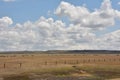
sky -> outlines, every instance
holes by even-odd
[[[0,0],[0,51],[27,51],[54,50],[120,50],[120,1],[118,0],[94,0],[94,2],[91,0],[40,0]]]

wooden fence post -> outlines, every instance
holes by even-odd
[[[58,63],[56,60],[55,64],[57,65]]]
[[[4,63],[4,70],[6,67],[6,63]]]
[[[116,59],[113,60],[116,61]]]
[[[104,63],[106,61],[104,58]]]
[[[108,60],[111,61],[111,59]]]
[[[88,59],[88,62],[90,62],[90,59]]]
[[[76,64],[79,64],[79,61],[77,59]]]
[[[19,63],[21,69],[22,66],[22,63]]]
[[[47,65],[47,61],[45,61],[45,65]]]
[[[94,61],[95,63],[95,58]]]
[[[86,63],[86,60],[84,58],[83,63]]]
[[[64,61],[64,64],[66,64],[66,61]]]

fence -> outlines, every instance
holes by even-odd
[[[89,64],[87,63],[92,64],[97,64],[95,63],[100,64],[98,63],[107,64],[105,63],[113,64],[111,63],[120,65],[120,59],[82,59],[80,60],[68,60],[56,61],[58,60],[54,61],[52,61],[48,60],[50,61],[36,62],[38,63],[34,62],[29,63],[21,62],[8,62],[0,63],[0,68],[2,69],[13,68],[18,69],[23,68],[28,66],[25,65],[29,64],[29,68],[31,66],[37,66],[38,67],[43,65],[47,66],[48,65],[74,65],[85,64]]]

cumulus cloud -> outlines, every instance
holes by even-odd
[[[7,17],[3,17],[1,18],[0,19],[0,27],[5,27],[10,25],[14,23],[13,22],[11,18]]]
[[[118,5],[120,5],[120,2],[118,2]]]
[[[89,28],[84,29],[83,27],[79,27],[79,25],[74,26],[72,23],[69,27],[66,27],[66,24],[64,23],[60,20],[54,20],[53,18],[49,18],[47,19],[43,17],[40,18],[40,19],[34,22],[32,22],[28,21],[23,24],[17,24],[13,27],[9,27],[8,25],[4,25],[4,26],[0,32],[0,49],[3,50],[38,50],[61,49],[73,49],[77,48],[77,45],[82,43],[86,45],[86,41],[88,44],[95,36],[95,34],[91,33]],[[10,18],[8,21],[5,18],[5,22],[3,17],[2,19],[1,17],[1,23],[12,24],[12,22],[9,22]],[[78,49],[82,48],[84,48],[87,46],[82,46]],[[90,38],[92,39],[89,39]]]
[[[12,19],[6,16],[7,17],[4,17],[0,18],[0,51],[27,50],[49,50],[64,49],[69,50],[79,49],[77,50],[86,49],[108,49],[112,50],[113,49],[120,50],[120,30],[119,30],[102,35],[98,36],[97,35],[95,31],[95,28],[98,32],[100,28],[106,28],[106,27],[115,25],[115,19],[120,19],[120,11],[113,9],[111,4],[110,0],[104,0],[101,5],[100,8],[101,9],[96,9],[96,10],[92,12],[87,8],[83,6],[75,6],[67,2],[64,2],[62,1],[54,13],[60,16],[68,16],[70,22],[67,26],[63,21],[59,20],[55,20],[52,18],[39,17],[41,18],[35,21],[36,22],[27,21],[22,24],[16,23],[18,24],[12,25],[13,23]]]
[[[40,49],[44,49],[42,48],[46,49],[53,46],[53,47],[63,45],[61,44],[55,43],[58,42],[61,40],[62,40],[64,44],[64,38],[65,40],[63,33],[64,35],[64,29],[62,29],[66,26],[65,25],[62,21],[56,20],[58,21],[55,21],[51,18],[47,19],[43,17],[40,18],[40,19],[35,22],[29,22],[31,21],[26,22],[23,24],[17,24],[13,27],[10,27],[6,25],[4,25],[4,27],[0,32],[0,45],[1,43],[0,47],[1,49],[10,50],[29,50]],[[4,21],[3,17],[1,20],[3,23],[7,23],[7,25],[9,21]]]
[[[8,2],[14,2],[16,0],[3,0],[1,1]]]
[[[73,24],[79,24],[83,27],[97,28],[100,29],[98,28],[103,28],[107,27],[112,26],[115,24],[115,19],[119,17],[117,16],[120,16],[120,11],[116,10],[112,8],[111,1],[109,0],[104,0],[101,5],[100,9],[96,9],[96,10],[92,12],[87,8],[83,6],[75,6],[67,2],[62,1],[56,10],[55,13],[56,14],[59,16],[67,16]]]
[[[116,30],[116,31],[106,34],[100,37],[95,41],[99,42],[97,44],[97,46],[100,46],[98,48],[110,50],[120,50],[120,35],[119,37],[120,33],[120,30]]]

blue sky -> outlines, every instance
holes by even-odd
[[[120,0],[0,0],[0,51],[19,50],[46,50],[67,49],[96,49],[105,49],[116,50],[120,50]]]
[[[41,17],[42,16],[47,17],[45,18],[53,17],[55,19],[63,19],[61,20],[66,21],[66,24],[70,22],[65,18],[59,18],[58,16],[54,15],[54,12],[57,7],[60,3],[61,1],[65,1],[70,3],[76,6],[82,6],[86,5],[87,9],[88,7],[90,11],[92,11],[97,8],[99,8],[103,0],[94,0],[94,2],[89,0],[75,0],[77,1],[73,0],[47,0],[48,1],[44,0],[18,0],[14,2],[5,2],[1,0],[0,3],[0,11],[1,9],[0,17],[7,16],[11,17],[13,19],[14,23],[14,24],[19,23],[24,23],[26,21],[35,21]],[[120,5],[118,5],[119,0],[111,0],[112,2],[112,7],[115,9],[120,10]],[[104,33],[109,32],[115,30],[119,28],[119,25],[114,25],[117,27],[111,27],[111,29],[109,29]],[[50,16],[49,14],[50,12]],[[119,24],[119,21],[118,22]]]
[[[85,4],[86,4],[86,8],[87,6],[90,10],[94,10],[95,8],[99,8],[101,4],[101,2],[104,0],[93,0],[95,1],[87,0],[46,0],[48,1],[44,0],[18,0],[14,2],[5,2],[1,0],[0,3],[0,17],[7,16],[11,17],[14,21],[16,23],[22,23],[29,20],[31,21],[35,21],[36,20],[41,16],[49,17],[53,17],[56,18],[55,14],[54,16],[53,13],[53,12],[57,7],[60,3],[61,1],[65,1],[77,6],[81,6]],[[111,0],[112,2],[113,9],[114,8],[120,10],[120,5],[118,5],[119,0]],[[52,16],[48,15],[48,12],[51,11]]]
[[[1,1],[0,2],[0,9],[2,13],[0,13],[0,17],[5,16],[7,16],[12,17],[15,22],[23,22],[28,20],[32,20],[32,21],[36,20],[41,16],[49,17],[47,13],[49,12],[47,11],[54,11],[57,6],[58,6],[60,2],[59,0],[54,0],[56,1],[52,0],[53,1],[49,0],[45,1],[46,0],[18,0],[20,1],[10,2],[6,2],[8,3]]]

